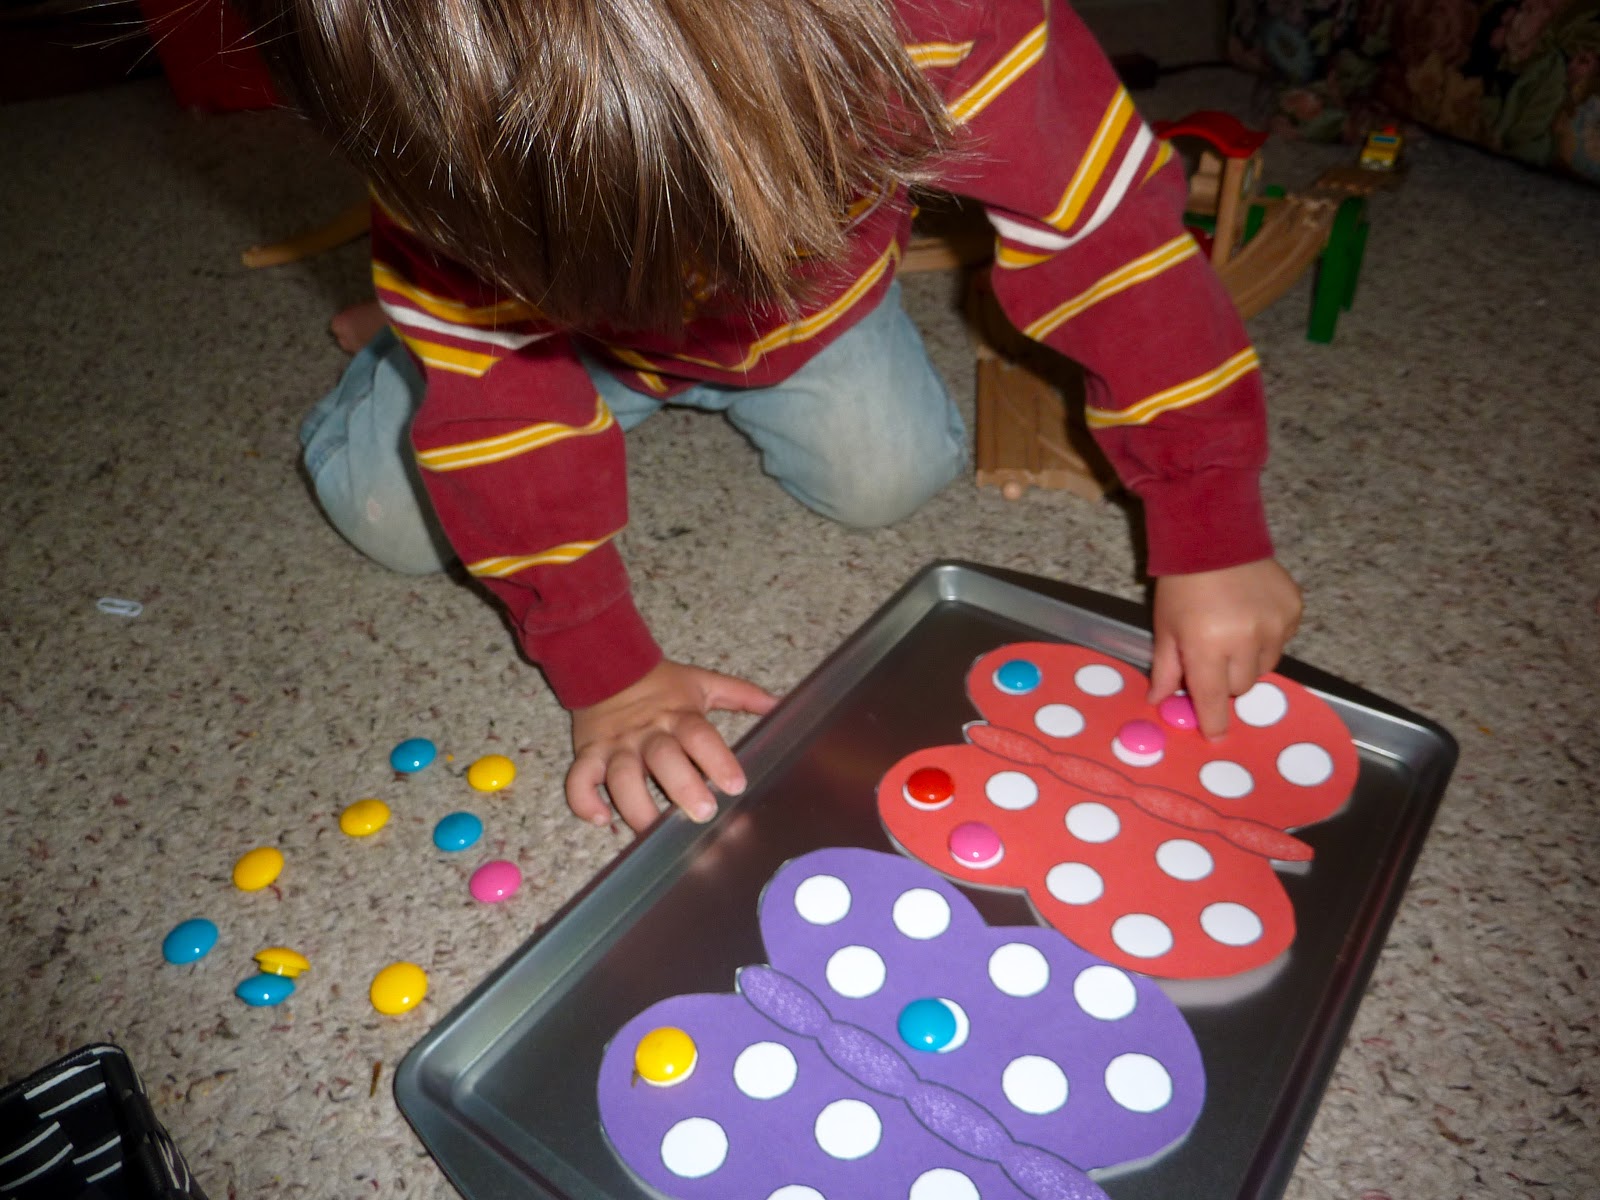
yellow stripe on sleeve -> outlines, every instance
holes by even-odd
[[[412,336],[398,329],[405,343],[427,367],[478,378],[482,377],[501,359],[499,355],[472,351]]]
[[[1054,251],[1030,251],[1022,250],[998,238],[995,261],[1002,269],[1018,269],[1037,265],[1054,257]]]
[[[1147,424],[1164,413],[1196,405],[1218,393],[1259,366],[1259,359],[1254,349],[1247,347],[1211,371],[1187,382],[1155,394],[1124,410],[1085,407],[1086,422],[1092,429]]]
[[[470,468],[506,460],[570,438],[593,435],[610,428],[614,423],[613,414],[597,394],[594,419],[581,427],[553,422],[541,422],[490,438],[444,446],[417,452],[416,460],[423,469],[435,472],[445,472]]]
[[[404,296],[420,309],[436,317],[456,324],[479,327],[494,327],[516,321],[537,319],[538,314],[532,307],[519,300],[509,299],[485,306],[471,306],[436,294],[416,286],[387,264],[374,260],[372,264],[372,278],[375,286]]]
[[[971,41],[959,43],[937,42],[912,44],[904,47],[914,65],[923,70],[934,68],[955,66],[964,62],[975,44]]]
[[[1097,130],[1068,187],[1056,209],[1044,218],[1045,222],[1064,231],[1073,226],[1103,175],[1135,112],[1131,98],[1124,88],[1118,87],[1103,116]]]
[[[1146,182],[1157,174],[1171,158],[1174,152],[1171,143],[1163,139],[1159,143],[1159,149],[1141,182]]]
[[[969,121],[996,99],[1015,81],[1042,58],[1047,40],[1047,23],[1041,22],[987,72],[965,93],[950,104],[947,109],[952,119],[959,123]]]
[[[1039,340],[1101,301],[1157,276],[1199,253],[1199,245],[1186,231],[1167,243],[1127,263],[1104,276],[1088,288],[1049,311],[1024,328],[1025,335],[1035,340]]]
[[[468,572],[475,577],[500,579],[507,578],[531,567],[549,565],[568,565],[607,543],[616,536],[614,532],[599,539],[565,543],[534,554],[519,556],[501,556],[482,559],[466,565]]]

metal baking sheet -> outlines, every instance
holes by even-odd
[[[1072,641],[1147,669],[1150,643],[1138,606],[1027,575],[945,561],[921,572],[738,745],[749,788],[706,827],[669,814],[500,967],[413,1049],[396,1075],[396,1100],[426,1146],[466,1200],[630,1200],[649,1196],[609,1149],[599,1125],[595,1086],[602,1053],[610,1035],[645,1006],[680,993],[732,991],[737,968],[766,960],[755,917],[762,886],[789,858],[832,845],[892,850],[876,814],[875,787],[887,768],[914,749],[962,741],[962,726],[977,716],[964,692],[966,669],[977,656],[1008,641]],[[1454,763],[1457,747],[1445,729],[1291,659],[1278,669],[1323,696],[1349,725],[1361,757],[1353,800],[1339,815],[1297,833],[1316,850],[1310,870],[1282,875],[1299,919],[1296,942],[1254,991],[1226,1000],[1207,984],[1165,984],[1194,1029],[1208,1069],[1207,1104],[1184,1142],[1145,1164],[1095,1176],[1114,1200],[1255,1200],[1281,1195]],[[967,891],[990,924],[1035,924],[1033,913],[1019,894]]]

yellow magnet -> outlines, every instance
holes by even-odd
[[[339,820],[340,830],[349,836],[358,838],[368,836],[378,831],[390,820],[390,808],[382,800],[368,798],[354,802],[342,811]]]
[[[244,854],[235,864],[232,875],[234,885],[242,891],[255,891],[263,889],[273,883],[282,871],[284,864],[284,855],[276,847],[260,847]]]
[[[677,1027],[660,1027],[645,1035],[636,1048],[635,1069],[639,1077],[652,1086],[665,1087],[681,1083],[691,1075],[698,1060],[698,1051],[694,1042],[687,1033]]]
[[[293,978],[310,969],[310,963],[304,956],[289,948],[280,946],[265,948],[253,957],[263,973]]]
[[[428,982],[426,973],[414,963],[402,961],[387,966],[376,975],[371,985],[369,994],[372,1005],[379,1012],[388,1015],[397,1015],[407,1012],[421,1002],[427,992]]]
[[[510,759],[502,755],[487,755],[476,760],[469,768],[467,774],[468,783],[476,790],[484,792],[495,792],[508,787],[514,780],[516,773],[515,765]]]

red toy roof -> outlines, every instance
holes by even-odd
[[[1255,153],[1267,139],[1268,133],[1249,128],[1231,114],[1212,110],[1203,110],[1177,120],[1156,122],[1153,127],[1158,136],[1169,139],[1185,136],[1201,138],[1226,157],[1243,158]]]

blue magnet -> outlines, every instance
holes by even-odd
[[[423,770],[434,761],[437,752],[435,746],[430,740],[423,738],[410,738],[396,745],[390,754],[390,763],[394,770],[404,773],[412,773]]]
[[[464,850],[475,844],[483,834],[483,822],[471,812],[459,811],[445,816],[436,825],[433,835],[434,844],[441,850],[452,852]]]
[[[897,1029],[903,1041],[914,1049],[929,1052],[938,1052],[955,1041],[958,1030],[958,1022],[950,1006],[938,998],[924,997],[908,1003],[898,1018]]]
[[[218,927],[212,922],[201,917],[181,922],[167,934],[162,944],[162,953],[167,962],[174,964],[183,964],[196,961],[207,955],[217,943],[219,936]]]
[[[1001,691],[1015,695],[1026,694],[1036,689],[1042,681],[1041,671],[1036,664],[1027,660],[1017,659],[1006,662],[995,671],[994,680],[996,685]]]
[[[290,976],[262,973],[242,981],[235,989],[235,995],[246,1004],[255,1007],[272,1007],[286,1000],[295,991],[295,980]]]

